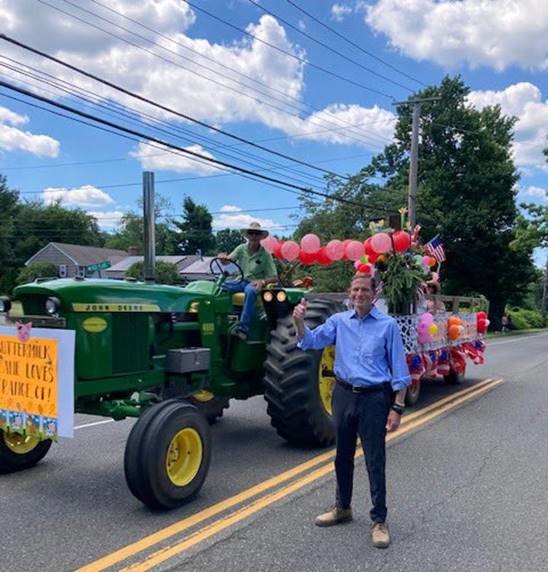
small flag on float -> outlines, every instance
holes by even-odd
[[[425,244],[424,248],[427,253],[436,259],[438,263],[440,263],[446,260],[445,251],[444,253],[443,243],[439,236],[436,236],[426,244]]]

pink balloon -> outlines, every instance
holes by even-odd
[[[276,238],[271,235],[270,235],[265,238],[265,239],[261,240],[261,244],[268,252],[272,253],[274,250],[277,243],[278,242]]]
[[[325,247],[327,255],[332,261],[339,260],[344,256],[345,250],[343,243],[339,240],[331,240]]]
[[[298,258],[300,251],[300,247],[296,242],[292,241],[285,241],[281,248],[281,254],[284,259],[288,261],[292,261]]]
[[[361,264],[363,264],[359,259],[355,261],[354,261],[353,265],[356,270],[357,272]]]
[[[362,242],[351,240],[347,245],[345,249],[345,255],[348,260],[355,261],[360,259],[365,253],[364,246]]]
[[[392,243],[391,239],[389,235],[385,233],[377,233],[371,237],[371,248],[378,254],[382,254],[388,252],[392,249]]]
[[[321,244],[320,240],[318,236],[314,234],[308,234],[302,237],[300,245],[302,250],[307,253],[312,253],[317,252],[320,248]]]
[[[423,256],[422,261],[422,265],[428,268],[430,265],[430,257],[428,256]]]

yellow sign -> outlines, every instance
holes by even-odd
[[[20,342],[16,336],[0,336],[0,409],[15,411],[35,415],[57,417],[58,353],[58,341],[54,339],[32,338],[25,342]]]
[[[153,304],[116,303],[114,304],[104,303],[73,303],[72,307],[75,312],[160,312],[160,306]]]
[[[107,329],[108,324],[106,320],[100,317],[91,317],[86,319],[82,322],[82,326],[85,331],[92,333],[100,333]]]

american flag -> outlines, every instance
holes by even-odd
[[[440,263],[446,260],[445,251],[444,253],[443,243],[439,236],[436,236],[425,245],[424,248],[427,253],[436,259],[438,263]]]

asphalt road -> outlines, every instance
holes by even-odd
[[[548,570],[548,418],[545,411],[548,394],[548,333],[489,341],[486,365],[469,367],[467,384],[452,388],[439,383],[426,384],[417,410],[489,378],[504,378],[504,382],[392,440],[388,451],[389,515],[393,545],[383,552],[370,546],[368,520],[369,499],[363,459],[357,460],[353,523],[324,530],[313,526],[313,517],[333,502],[334,482],[329,463],[318,464],[271,490],[276,498],[255,497],[170,536],[165,527],[178,526],[220,502],[318,456],[325,451],[304,451],[286,445],[270,426],[263,398],[233,403],[223,419],[213,428],[213,455],[210,473],[199,497],[189,505],[168,513],[153,513],[142,506],[126,489],[122,463],[125,443],[132,421],[97,423],[97,418],[76,416],[76,438],[54,446],[44,461],[31,471],[0,477],[0,504],[4,524],[0,540],[3,567],[7,570],[72,571],[130,545],[126,557],[109,569],[158,570],[286,571],[425,570],[537,571]],[[159,550],[171,550],[174,555],[163,560],[155,565]],[[149,537],[152,533],[160,533],[159,543]],[[150,546],[144,550],[143,538],[149,539]],[[298,480],[302,478],[309,481],[300,487]],[[322,469],[316,479],[312,473]],[[251,511],[249,504],[258,499]]]

